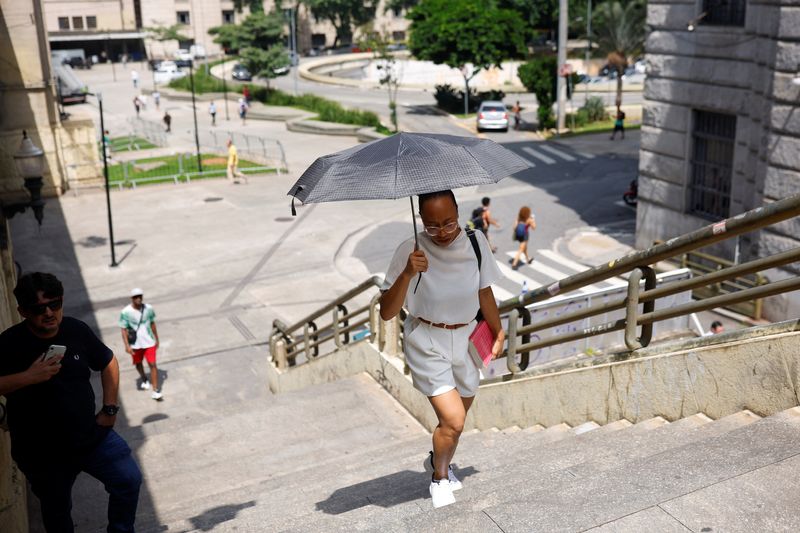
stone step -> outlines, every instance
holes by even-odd
[[[460,503],[463,498],[459,493],[457,504],[437,511],[436,522],[447,525],[454,530],[470,528],[487,516],[504,531],[577,531],[613,521],[648,508],[796,456],[796,442],[800,435],[800,409],[794,408],[790,412],[749,423],[743,426],[658,453],[627,461],[588,477],[571,479],[533,478],[525,472],[519,472],[524,480],[506,484],[501,498],[493,503],[488,500]],[[410,514],[398,522],[373,522],[367,529],[390,531],[415,530],[431,522],[432,514],[429,510],[415,515]],[[353,525],[352,529],[357,530],[365,524],[361,522]],[[475,488],[482,491],[487,488],[482,485]],[[729,417],[721,426],[731,422]]]

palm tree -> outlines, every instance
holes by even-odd
[[[628,61],[643,53],[646,34],[646,4],[643,0],[614,1],[606,2],[598,6],[593,17],[593,26],[599,50],[607,55],[608,63],[614,67],[617,73],[617,84],[616,105],[618,113],[622,102],[622,77],[628,65]]]

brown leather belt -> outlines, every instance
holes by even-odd
[[[418,320],[430,326],[449,330],[453,330],[461,328],[466,326],[469,324],[456,324],[434,323],[421,317],[417,317]]]

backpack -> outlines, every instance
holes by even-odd
[[[478,207],[472,211],[471,217],[466,226],[466,231],[475,230],[483,231],[484,227],[484,222],[483,215],[484,211],[483,207]]]
[[[527,223],[523,222],[519,222],[514,229],[514,240],[523,241],[527,235],[528,230]]]
[[[474,230],[468,229],[466,233],[470,241],[477,259],[479,275],[480,275],[480,272],[482,260],[482,256],[479,245],[476,238]],[[479,322],[484,319],[480,307],[477,313],[475,319]]]

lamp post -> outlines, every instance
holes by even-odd
[[[14,164],[18,175],[23,178],[26,191],[21,191],[3,195],[0,199],[3,219],[11,218],[17,213],[23,213],[26,208],[30,207],[40,227],[43,220],[45,202],[41,197],[41,191],[43,184],[44,152],[36,146],[23,129],[23,139],[18,149],[13,155]],[[4,219],[0,230],[0,248],[8,249],[8,240],[7,227]]]
[[[194,122],[194,127],[196,146],[196,155],[199,172],[203,172],[201,159],[198,130],[196,108],[195,90],[194,86],[193,67],[193,59],[189,60],[190,76],[190,84],[192,96],[192,103]]]
[[[103,161],[105,190],[106,194],[107,212],[111,258],[111,267],[117,267],[118,263],[116,262],[112,215],[110,193],[109,176],[107,158],[107,150],[105,136],[103,105],[102,93],[96,93],[99,107],[101,132],[101,141]]]

